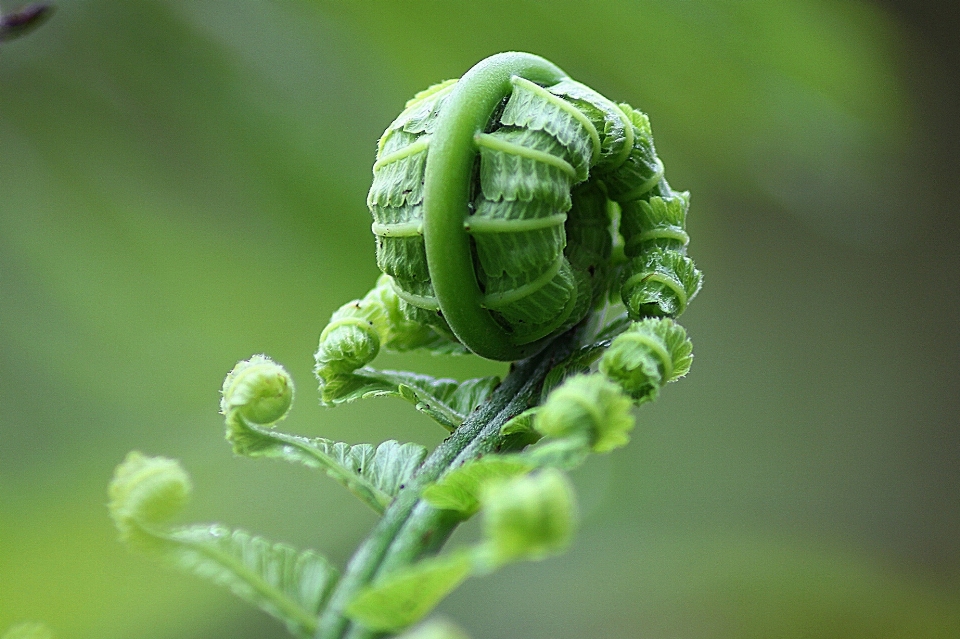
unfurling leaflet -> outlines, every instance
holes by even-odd
[[[535,473],[500,482],[495,482],[485,488],[481,496],[484,515],[485,554],[493,567],[519,560],[538,560],[565,550],[572,538],[576,522],[576,501],[573,487],[565,475],[557,469],[546,469]]]
[[[616,337],[600,359],[599,368],[604,375],[619,384],[638,404],[656,399],[660,388],[665,384],[676,380],[687,374],[692,362],[692,345],[683,328],[671,319],[648,319],[634,323],[625,331]]]
[[[624,446],[629,440],[629,432],[634,428],[634,418],[631,412],[632,402],[622,391],[620,387],[599,374],[573,376],[551,393],[536,415],[535,428],[545,436],[558,439],[584,436],[594,452],[605,452]]]
[[[186,506],[191,497],[192,485],[190,478],[176,460],[162,457],[148,457],[137,451],[131,451],[116,469],[108,490],[110,513],[120,533],[121,540],[144,549],[155,549],[163,543],[151,532],[152,527],[163,526]]]
[[[177,461],[161,457],[148,457],[132,451],[117,468],[108,489],[110,498],[109,509],[123,541],[133,549],[150,553],[181,569],[228,588],[236,595],[284,622],[293,635],[309,638],[316,626],[316,614],[336,581],[337,572],[323,557],[311,550],[300,552],[285,544],[275,544],[241,530],[231,530],[219,525],[172,527],[167,524],[187,503],[192,488],[189,478]]]
[[[294,385],[292,379],[284,368],[264,355],[254,355],[251,359],[240,361],[226,378],[222,387],[221,413],[229,418],[235,415],[239,416],[253,424],[264,425],[273,424],[283,419],[291,407],[294,395]]]

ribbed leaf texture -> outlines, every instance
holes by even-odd
[[[228,588],[236,595],[284,622],[291,633],[301,637],[311,637],[315,629],[317,614],[338,578],[338,573],[323,557],[311,550],[300,552],[285,544],[273,543],[240,530],[232,531],[220,525],[188,527],[176,530],[164,536],[167,542],[163,551],[165,558],[181,569]]]
[[[635,257],[643,252],[658,248],[664,250],[683,251],[689,242],[689,237],[685,230],[686,215],[689,207],[689,193],[674,193],[668,197],[654,196],[647,200],[637,200],[621,204],[622,211],[620,229],[625,241],[625,252],[628,257]]]
[[[425,447],[412,443],[399,443],[393,440],[386,441],[375,447],[370,444],[351,445],[322,438],[309,438],[283,433],[249,424],[232,422],[228,425],[227,436],[236,454],[252,457],[266,457],[279,459],[321,470],[348,489],[377,512],[382,513],[404,484],[408,482],[422,463],[427,453]]]
[[[564,223],[566,218],[554,206],[540,201],[528,202],[517,201],[507,202],[493,202],[479,197],[475,203],[475,213],[468,218],[466,226],[476,245],[483,281],[488,283],[503,281],[507,284],[501,290],[512,286],[517,286],[536,277],[556,261],[563,252],[565,241]],[[546,220],[543,227],[517,231],[514,220]],[[484,290],[492,291],[489,283]]]
[[[692,363],[692,345],[683,327],[669,318],[657,319],[650,318],[633,324],[613,341],[600,360],[600,371],[607,377],[621,386],[638,404],[655,400],[661,387],[686,375]]]
[[[432,132],[436,117],[442,107],[444,100],[449,94],[458,80],[451,79],[432,86],[418,93],[406,103],[404,111],[397,117],[388,130],[400,129],[412,133]]]
[[[699,291],[702,285],[702,274],[695,266],[692,260],[679,252],[655,249],[632,260],[626,273],[627,276],[621,289],[622,299],[632,318],[636,319],[653,316],[668,316],[675,317],[681,314]]]
[[[398,287],[416,295],[433,296],[426,259],[422,229],[418,225],[423,221],[423,177],[429,145],[429,136],[445,98],[453,87],[454,82],[446,82],[427,89],[413,98],[380,139],[373,181],[366,201],[374,219],[374,231],[377,238],[377,263],[382,272],[394,278]],[[449,329],[438,315],[409,313],[408,318],[428,322],[449,334]]]
[[[533,83],[519,78],[513,78],[514,89],[499,121],[504,125],[539,131],[545,131],[564,146],[566,151],[564,156],[576,170],[576,182],[586,180],[591,161],[595,152],[599,154],[599,136],[595,128],[588,118],[573,105]],[[583,124],[589,123],[589,128]]]
[[[607,291],[612,281],[611,248],[613,243],[607,197],[623,203],[627,212],[623,226],[631,257],[646,249],[647,235],[659,233],[650,246],[672,249],[685,247],[685,241],[669,243],[668,235],[684,238],[683,220],[662,222],[670,228],[660,233],[659,210],[650,198],[687,203],[662,180],[663,165],[656,157],[647,116],[626,105],[617,105],[586,86],[568,79],[547,88],[514,76],[510,95],[477,140],[479,168],[470,187],[474,199],[464,224],[472,240],[478,287],[484,296],[482,302],[515,344],[524,344],[568,328],[583,318]],[[392,278],[404,301],[401,306],[408,319],[432,325],[441,336],[453,337],[440,313],[426,262],[422,229],[424,168],[433,131],[455,84],[447,81],[417,95],[382,136],[368,201],[374,220],[379,268]]]
[[[406,310],[406,303],[397,296],[389,276],[382,275],[375,286],[361,299],[348,302],[334,312],[327,326],[322,332],[315,358],[315,371],[321,383],[322,398],[334,396],[343,375],[351,373],[372,361],[380,351],[381,347],[390,351],[399,352],[421,349],[437,354],[458,354],[466,352],[463,346],[448,339],[426,324],[410,319]]]
[[[632,146],[632,125],[629,119],[617,105],[594,90],[576,81],[567,79],[547,89],[553,93],[564,98],[587,116],[599,133],[601,141],[601,150],[600,157],[595,168],[599,172],[603,173],[615,168],[624,162]]]
[[[630,120],[633,128],[633,142],[631,151],[626,161],[608,174],[604,175],[603,180],[608,190],[608,195],[613,201],[622,202],[639,199],[650,194],[663,178],[663,167],[656,155],[649,123],[647,116],[625,104],[619,106]]]
[[[632,403],[619,386],[598,373],[575,375],[565,380],[563,384],[553,390],[539,409],[536,416],[535,427],[545,437],[537,446],[546,444],[552,439],[580,438],[586,436],[589,444],[595,452],[607,452],[623,446],[629,441],[629,434],[635,423],[631,410]]]
[[[568,160],[565,147],[547,132],[506,127],[489,134],[488,142],[481,144],[480,151],[481,162],[480,181],[483,197],[493,202],[518,200],[526,202],[538,200],[554,206],[560,213],[570,208],[570,188],[574,180],[573,169]],[[522,149],[528,149],[557,158],[562,162],[550,163],[539,160],[537,155],[524,153]]]
[[[323,390],[323,404],[332,406],[370,397],[399,397],[413,403],[416,408],[428,415],[447,429],[452,431],[492,392],[499,382],[497,377],[476,378],[461,382],[450,379],[439,379],[409,372],[385,371],[364,367],[353,373],[338,376],[326,384]]]

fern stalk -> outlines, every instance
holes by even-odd
[[[371,583],[379,576],[411,564],[424,555],[436,553],[451,534],[461,519],[450,512],[433,508],[419,498],[421,491],[448,470],[499,448],[502,441],[500,430],[505,423],[528,408],[539,395],[544,379],[553,366],[564,359],[574,348],[581,331],[575,329],[557,339],[537,355],[516,363],[492,396],[478,407],[426,460],[412,481],[402,489],[393,503],[352,557],[319,622],[315,639],[365,639],[379,634],[351,622],[344,614],[344,609],[363,587]]]

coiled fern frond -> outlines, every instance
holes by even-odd
[[[632,318],[678,315],[700,288],[701,275],[685,255],[688,238],[684,229],[690,195],[673,191],[664,178],[664,168],[655,151],[649,122],[644,114],[624,104],[618,104],[570,78],[552,64],[528,53],[502,53],[483,60],[460,79],[441,83],[416,95],[380,138],[368,203],[377,240],[377,261],[399,297],[405,316],[457,341],[482,357],[514,361],[538,351],[546,340],[575,325],[605,299],[612,285],[624,284],[621,294]],[[614,257],[614,245],[623,245],[623,256]]]

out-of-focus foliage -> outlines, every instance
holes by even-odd
[[[878,6],[852,0],[764,2],[594,0],[538,2],[239,0],[62,0],[51,20],[25,37],[0,45],[0,632],[18,622],[44,620],[60,638],[283,637],[283,628],[211,587],[124,552],[106,513],[104,485],[129,449],[181,459],[197,487],[186,519],[223,521],[343,561],[374,519],[331,481],[321,485],[307,468],[232,458],[217,412],[219,384],[236,361],[262,351],[284,364],[298,383],[298,403],[286,423],[291,431],[348,442],[416,441],[432,447],[446,432],[395,398],[321,411],[313,397],[312,354],[329,314],[373,285],[377,273],[365,202],[377,138],[411,95],[499,50],[524,49],[552,59],[578,80],[648,111],[673,186],[692,191],[689,225],[707,287],[683,320],[699,350],[689,379],[640,412],[630,446],[588,463],[573,476],[581,497],[582,531],[570,555],[470,582],[441,606],[475,637],[942,637],[960,635],[958,398],[960,225],[929,139],[956,135],[955,120],[922,120],[931,96],[908,29]],[[476,360],[394,356],[389,365],[462,378],[503,373],[504,366]]]

